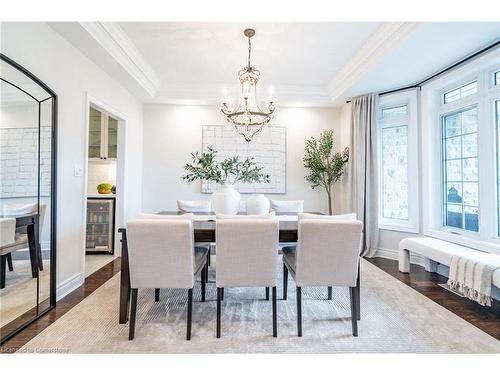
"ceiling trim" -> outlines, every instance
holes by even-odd
[[[362,47],[344,66],[336,75],[328,85],[328,92],[332,100],[334,101],[341,97],[348,89],[365,76],[371,67],[380,62],[382,58],[399,46],[423,24],[416,22],[390,22],[382,25],[366,42]]]
[[[108,22],[80,22],[80,24],[99,44],[119,65],[123,67],[128,74],[152,97],[155,97],[157,91],[160,85],[160,81],[157,75],[122,29],[116,23]]]

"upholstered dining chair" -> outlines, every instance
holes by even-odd
[[[221,338],[221,302],[223,298],[224,288],[235,287],[266,287],[266,299],[269,299],[269,288],[272,288],[272,309],[273,337],[277,337],[276,286],[276,269],[278,258],[279,223],[272,213],[265,215],[251,215],[247,216],[229,215],[216,215],[216,232],[217,254],[216,264],[217,308],[216,337]]]
[[[212,209],[212,204],[211,200],[177,200],[177,204],[178,208],[179,211],[188,212],[210,212]]]
[[[11,253],[12,249],[16,247],[16,237],[15,233],[16,219],[12,218],[0,218],[0,289],[5,288],[6,272],[8,257]],[[11,266],[12,266],[10,262],[9,267],[10,271],[12,271]]]
[[[193,291],[196,275],[201,274],[201,286],[202,302],[205,302],[205,286],[207,270],[207,255],[208,249],[195,247],[194,242],[193,224],[190,217],[178,217],[172,216],[168,219],[150,218],[140,218],[127,221],[127,240],[129,255],[129,263],[131,294],[131,304],[129,334],[129,340],[134,340],[138,289],[151,288],[158,290],[162,288],[176,288],[187,289],[188,293],[187,320],[187,330],[186,339],[191,340],[192,305],[193,301]],[[157,302],[160,295],[155,295]]]
[[[362,222],[355,220],[341,220],[328,218],[324,219],[309,218],[299,215],[298,230],[298,245],[296,251],[283,250],[283,290],[284,298],[286,300],[288,275],[289,271],[296,283],[297,313],[297,322],[298,336],[302,337],[302,288],[308,286],[340,286],[349,287],[350,295],[352,330],[353,336],[358,336],[357,319],[358,299],[356,294],[360,291],[356,287],[362,235]]]
[[[295,214],[302,213],[303,209],[304,201],[302,200],[276,200],[270,199],[270,210],[279,213],[290,213]]]

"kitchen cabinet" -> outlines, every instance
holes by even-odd
[[[89,127],[89,140],[88,157],[92,160],[116,160],[117,154],[117,139],[118,121],[105,113],[90,106]]]

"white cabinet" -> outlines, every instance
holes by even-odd
[[[117,135],[118,123],[116,119],[90,106],[89,131],[89,141],[88,158],[94,160],[115,160],[117,156]]]

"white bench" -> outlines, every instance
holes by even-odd
[[[425,269],[430,272],[437,272],[437,265],[441,264],[449,266],[453,255],[459,255],[465,257],[472,254],[476,255],[480,251],[430,237],[416,237],[412,238],[406,238],[400,241],[399,246],[399,271],[409,273],[410,269],[410,252],[425,256]],[[500,289],[500,268],[493,273],[492,284]]]

